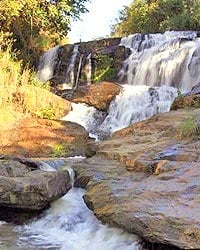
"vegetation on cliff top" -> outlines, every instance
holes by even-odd
[[[36,64],[39,54],[45,50],[58,44],[63,39],[66,37],[70,29],[70,23],[72,19],[77,19],[81,13],[85,13],[87,10],[84,5],[88,0],[54,0],[56,1],[48,0],[22,0],[18,1],[14,0],[0,0],[0,41],[6,37],[8,37],[13,41],[13,48],[19,50],[18,57],[21,59],[32,64]]]
[[[87,11],[84,5],[88,0],[38,0],[1,0],[0,4],[0,89],[1,93],[0,98],[1,111],[0,116],[0,122],[9,120],[16,115],[29,114],[44,118],[54,118],[63,112],[63,103],[51,94],[48,87],[44,88],[43,84],[38,80],[36,74],[32,68],[36,68],[40,56],[43,51],[60,43],[67,35],[70,29],[70,20],[79,18],[79,15]]]
[[[166,30],[200,30],[200,0],[134,0],[131,5],[126,7],[121,11],[118,23],[113,26],[113,35],[118,36],[124,36],[135,33],[150,33],[163,32]]]

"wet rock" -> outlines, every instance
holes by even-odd
[[[120,85],[114,83],[108,82],[101,82],[101,83],[93,85],[88,86],[87,88],[83,88],[76,91],[73,96],[72,101],[76,103],[85,103],[91,106],[93,106],[99,110],[103,111],[107,111],[108,108],[110,103],[115,97],[115,96],[119,94],[121,89]]]
[[[119,46],[121,38],[107,38],[93,41],[76,43],[75,45],[68,44],[57,47],[57,51],[54,59],[51,64],[52,68],[52,75],[47,79],[42,79],[44,77],[40,76],[40,77],[43,81],[50,80],[53,87],[55,87],[55,92],[59,95],[65,96],[67,100],[70,96],[70,91],[58,91],[63,88],[63,83],[70,89],[76,88],[76,85],[80,86],[84,86],[89,83],[94,82],[98,71],[104,63],[101,62],[102,58],[107,59],[105,63],[109,62],[109,73],[105,74],[101,72],[101,81],[119,81],[118,73],[121,68],[123,61],[130,55],[131,51],[123,46]],[[40,60],[39,71],[42,71],[45,67],[44,55]],[[80,63],[81,67],[78,67]]]
[[[162,244],[171,246],[175,246],[184,249],[200,249],[199,219],[200,181],[200,142],[199,138],[179,139],[179,128],[186,117],[191,115],[198,116],[200,109],[194,110],[190,110],[179,110],[157,115],[145,121],[134,124],[129,127],[117,132],[109,139],[100,143],[97,151],[97,155],[78,164],[75,167],[77,174],[76,186],[86,187],[86,192],[84,198],[87,204],[94,212],[97,217],[104,222],[124,229],[130,232],[137,234],[149,242]]]
[[[50,202],[55,200],[66,194],[71,187],[70,179],[69,175],[67,171],[54,171],[48,172],[39,170],[33,170],[25,165],[17,161],[5,160],[0,160],[0,202],[1,214],[3,207],[6,211],[6,208],[22,210],[29,211],[38,211],[43,209],[49,206]]]
[[[172,110],[176,110],[182,108],[190,107],[199,108],[200,106],[200,83],[199,83],[193,87],[188,93],[184,94],[181,95],[176,98],[172,104],[171,109]]]

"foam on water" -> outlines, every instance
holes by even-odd
[[[109,227],[100,223],[94,215],[92,211],[88,209],[83,200],[84,189],[72,188],[64,197],[52,203],[51,208],[46,211],[43,217],[23,227],[18,227],[17,230],[23,233],[18,242],[20,246],[30,245],[44,249],[53,248],[67,250],[65,249],[76,250],[116,250],[114,249],[123,250],[139,250],[140,240],[136,235],[126,233],[122,230]]]
[[[172,87],[167,86],[157,87],[153,87],[142,85],[135,86],[133,85],[123,85],[123,90],[111,103],[108,112],[107,116],[103,119],[97,121],[95,116],[97,111],[94,107],[90,107],[84,104],[73,104],[73,110],[67,116],[62,119],[75,122],[85,127],[88,132],[94,131],[93,133],[93,137],[100,138],[111,134],[116,131],[129,126],[131,124],[148,118],[156,114],[169,111],[171,105],[173,101],[177,95],[177,89]]]
[[[124,61],[123,66],[119,73],[119,76],[121,80],[133,85],[142,85],[157,86],[166,85],[176,87],[185,92],[188,91],[196,84],[200,81],[200,40],[197,36],[196,32],[192,31],[168,31],[164,33],[152,34],[136,34],[123,38],[120,45],[131,49],[131,55]]]
[[[72,103],[72,111],[71,111],[64,117],[61,120],[69,121],[77,123],[83,126],[89,133],[90,137],[97,139],[96,132],[97,129],[103,121],[105,117],[105,116],[104,112],[99,111],[95,108],[82,103],[75,104],[77,103]]]
[[[163,86],[159,88],[152,88],[148,86],[138,86],[124,85],[124,91],[120,94],[119,94],[111,104],[109,108],[108,115],[98,130],[110,131],[112,133],[123,128],[127,127],[131,124],[145,119],[150,117],[158,113],[170,111],[169,110],[172,102],[177,94],[177,90],[174,88],[166,86]]]
[[[48,81],[49,80],[53,77],[55,64],[56,64],[57,54],[58,51],[60,47],[59,45],[49,50],[41,57],[38,71],[38,75],[40,80],[44,82]]]
[[[0,226],[4,225],[5,224],[7,223],[4,221],[0,221]]]

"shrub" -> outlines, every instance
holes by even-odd
[[[199,130],[198,123],[195,117],[191,116],[193,117],[186,118],[180,126],[179,131],[179,137],[182,138],[190,137],[194,136],[198,136],[199,134]]]

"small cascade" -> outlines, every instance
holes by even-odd
[[[164,85],[176,87],[185,92],[189,90],[200,81],[200,40],[197,36],[196,32],[188,31],[184,31],[180,32],[176,31],[168,31],[163,34],[135,34],[121,40],[121,45],[131,49],[131,54],[128,59],[124,62],[123,66],[119,73],[120,80],[127,79],[127,83],[133,85],[137,85],[160,86]]]
[[[122,250],[139,250],[141,245],[141,241],[139,237],[133,234],[129,234],[120,229],[110,227],[107,225],[103,225],[94,215],[92,211],[88,209],[82,197],[86,191],[82,189],[73,187],[66,195],[52,203],[50,208],[45,212],[41,218],[37,219],[26,225],[16,227],[15,231],[21,234],[21,236],[18,241],[18,247],[23,248],[30,247],[28,248],[47,249],[60,249],[67,250],[65,249],[76,250],[93,250],[100,249],[113,250],[117,249]],[[48,171],[55,171],[52,167],[45,162],[41,160],[41,169]],[[73,186],[74,180],[74,171],[69,166],[68,170]]]
[[[123,128],[127,127],[131,124],[148,118],[156,114],[169,111],[172,102],[177,95],[177,91],[175,88],[164,86],[158,88],[154,88],[147,86],[138,86],[124,85],[124,91],[116,97],[109,107],[108,114],[104,121],[99,128],[99,132],[103,131],[111,134],[116,131]]]
[[[49,80],[53,77],[54,73],[54,69],[56,64],[57,64],[58,55],[58,51],[60,47],[61,46],[57,46],[49,50],[41,57],[38,69],[38,75],[39,79],[43,82],[45,82]]]
[[[123,90],[111,103],[107,115],[98,111],[93,107],[88,106],[84,104],[72,104],[73,110],[66,116],[61,119],[65,120],[75,122],[85,127],[85,128],[90,134],[90,136],[96,139],[102,139],[108,136],[114,132],[128,126],[133,123],[146,119],[156,114],[169,111],[171,105],[173,101],[177,95],[177,89],[172,87],[167,86],[157,87],[143,86],[123,85]]]
[[[72,89],[75,83],[75,66],[77,57],[79,53],[79,45],[74,45],[74,47],[73,52],[71,57],[70,62],[67,69],[65,81],[63,85],[63,89]]]
[[[91,57],[92,57],[91,53],[87,56],[86,60],[86,64],[85,68],[86,74],[87,84],[90,85],[92,80],[92,62]]]
[[[97,139],[96,134],[96,132],[98,128],[105,118],[106,114],[106,113],[99,111],[93,107],[81,103],[77,104],[76,103],[72,103],[72,111],[71,111],[64,117],[61,120],[69,121],[77,123],[83,126],[89,133],[91,137]]]

